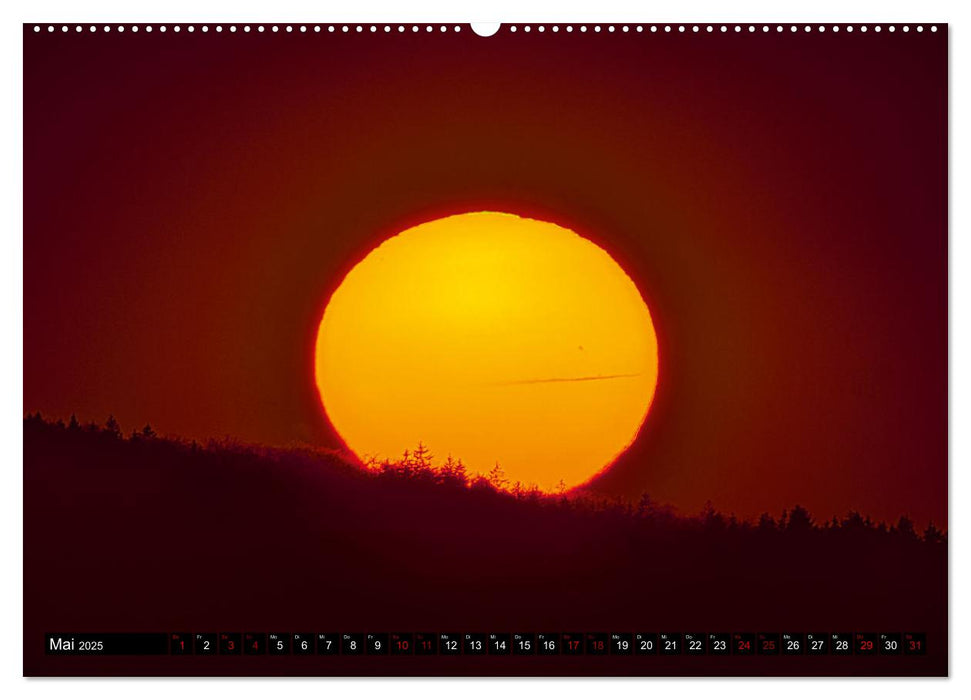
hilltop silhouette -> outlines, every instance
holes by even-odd
[[[471,474],[457,458],[435,459],[423,444],[396,460],[369,460],[363,469],[331,451],[253,447],[226,440],[204,444],[161,438],[148,426],[125,437],[112,417],[104,426],[53,422],[33,414],[24,419],[25,540],[25,672],[43,673],[45,668],[89,674],[91,667],[39,655],[43,633],[53,630],[472,631],[919,631],[927,633],[929,654],[924,658],[812,659],[813,669],[782,659],[733,660],[667,658],[663,660],[582,659],[565,669],[557,659],[507,666],[507,673],[696,673],[847,674],[946,673],[947,536],[932,524],[920,529],[905,517],[892,524],[876,523],[858,512],[818,521],[802,506],[747,522],[708,506],[699,514],[682,516],[645,495],[635,503],[567,493],[547,495],[527,485],[507,483],[499,464],[486,475]],[[492,673],[465,658],[441,660],[433,667],[401,666],[401,660],[360,659],[342,673]],[[159,660],[104,660],[99,672],[160,673]],[[327,673],[300,660],[242,672]]]

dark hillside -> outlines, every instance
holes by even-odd
[[[759,523],[738,522],[712,510],[688,519],[645,502],[627,506],[580,498],[498,493],[483,478],[468,486],[464,476],[428,469],[410,459],[365,472],[334,455],[227,445],[189,445],[145,434],[126,439],[105,428],[55,424],[31,416],[24,422],[25,554],[25,671],[29,676],[50,673],[192,673],[425,674],[677,674],[702,672],[717,674],[941,674],[947,671],[947,546],[940,532],[914,532],[907,520],[888,528],[855,514],[819,526],[799,507],[778,521],[767,516]],[[487,632],[596,631],[765,632],[927,632],[927,657],[762,657],[342,658],[319,657],[82,659],[46,657],[41,653],[45,631],[378,631]]]

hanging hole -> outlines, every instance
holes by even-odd
[[[501,23],[495,22],[477,22],[470,25],[472,30],[477,36],[484,37],[490,37],[496,34],[500,30]]]

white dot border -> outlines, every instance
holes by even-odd
[[[754,35],[776,33],[800,34],[845,33],[893,33],[913,34],[938,33],[948,25],[928,24],[807,24],[803,25],[789,24],[584,24],[502,24],[498,33],[519,34],[556,34],[564,36],[577,34],[608,35],[663,34],[693,36],[725,34]],[[462,33],[470,25],[440,24],[228,24],[117,24],[95,25],[69,24],[28,24],[24,25],[34,34],[74,34],[121,33],[160,33],[247,34],[278,33],[307,35],[322,34],[396,34],[419,33],[436,35]]]

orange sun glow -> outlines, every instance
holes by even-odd
[[[327,417],[347,445],[358,457],[395,458],[423,441],[439,459],[447,454],[462,459],[470,471],[485,474],[498,463],[509,480],[550,492],[583,484],[609,465],[635,439],[652,402],[658,375],[657,339],[649,310],[632,280],[604,250],[568,229],[550,223],[503,213],[477,212],[446,217],[420,224],[384,241],[350,271],[329,300],[318,329],[315,359],[316,382]]]

